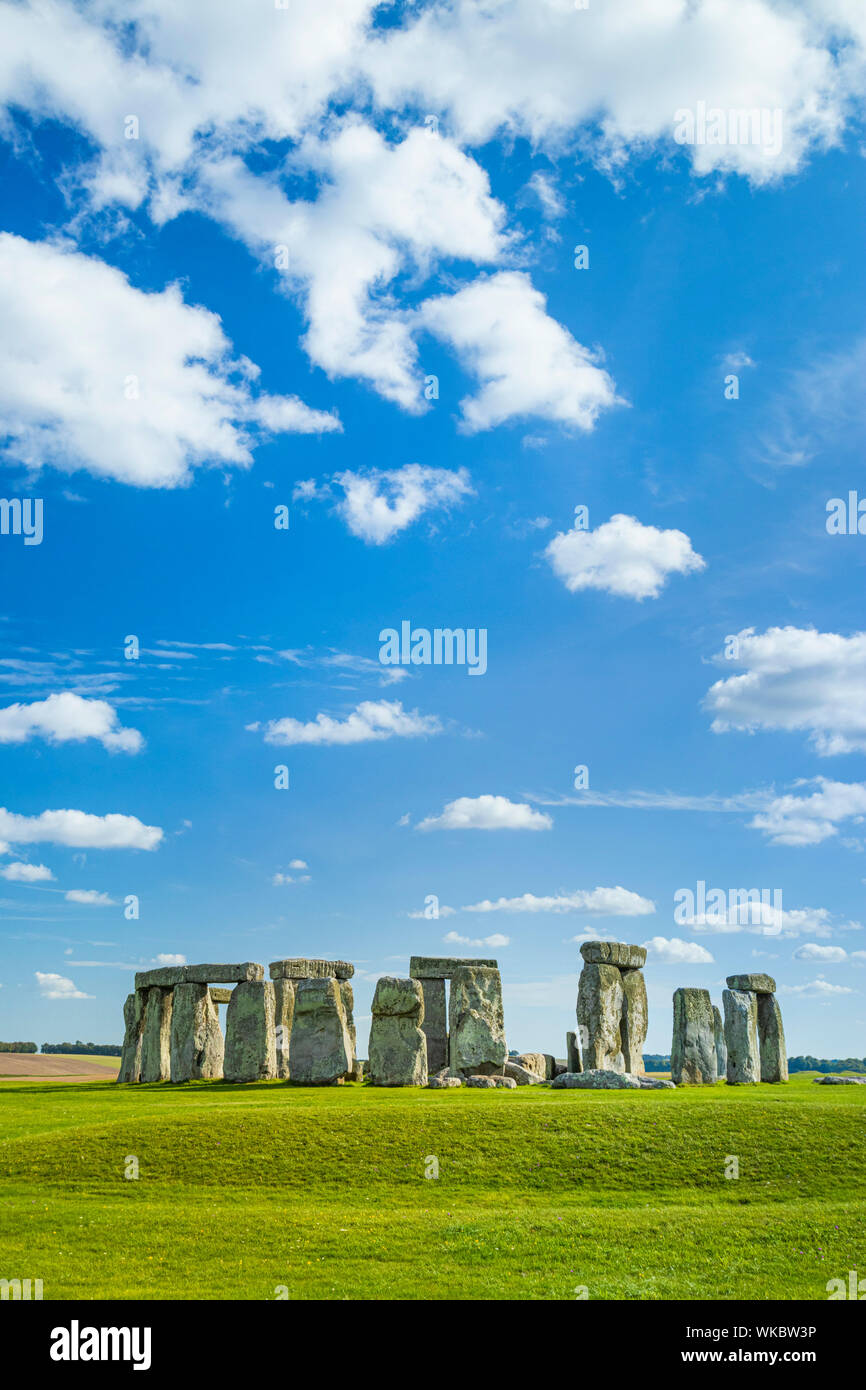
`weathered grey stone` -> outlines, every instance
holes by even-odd
[[[291,1039],[297,982],[286,977],[273,981],[275,1030],[275,1054],[276,1076],[283,1080],[291,1078]]]
[[[339,979],[339,985],[344,1014],[346,1019],[346,1024],[351,1044],[352,1066],[347,1076],[348,1080],[354,1067],[354,1061],[357,1049],[357,1037],[354,1019],[354,999],[353,988],[347,979]]]
[[[760,1056],[760,1076],[762,1082],[771,1083],[787,1082],[789,1078],[785,1039],[780,1006],[775,995],[761,992],[757,999],[758,1029]]]
[[[567,1046],[566,1051],[566,1070],[571,1073],[579,1073],[582,1069],[582,1065],[578,1041],[576,1032],[568,1031],[566,1037]]]
[[[742,991],[762,993],[776,993],[776,983],[774,979],[765,973],[751,973],[728,976],[726,981],[728,988],[734,991]]]
[[[813,1078],[813,1080],[816,1084],[829,1085],[866,1085],[866,1077],[849,1077],[831,1074]]]
[[[621,1025],[623,998],[623,978],[617,966],[606,964],[586,963],[580,975],[577,1005],[578,1034],[585,1071],[608,1070],[622,1073],[624,1069],[621,1035]]]
[[[498,963],[496,959],[411,956],[410,961],[409,976],[423,980],[432,979],[451,979],[456,969],[466,967],[483,967],[498,968]]]
[[[352,1045],[344,1013],[339,981],[334,977],[300,979],[297,984],[292,1032],[290,1065],[292,1082],[309,1085],[340,1084],[352,1067]]]
[[[673,994],[673,1037],[671,1049],[671,1079],[678,1085],[716,1084],[717,1076],[717,1063],[712,1005],[709,993],[706,989],[692,988],[679,988]]]
[[[215,1004],[228,1004],[231,997],[231,990],[227,988],[218,988],[210,988],[210,995],[211,1001]]]
[[[250,961],[236,964],[213,963],[193,964],[184,967],[184,982],[207,984],[224,983],[239,983],[260,981],[264,979],[264,968],[261,964]]]
[[[382,977],[377,982],[373,1000],[369,1047],[370,1078],[373,1086],[426,1086],[428,1081],[426,1039],[421,1027],[424,1013],[424,1000],[421,983],[416,978]]]
[[[134,980],[136,990],[156,987],[171,988],[185,980],[185,966],[172,966],[170,967],[161,967],[146,971],[136,972]]]
[[[639,1074],[644,1072],[643,1051],[648,1025],[648,1009],[646,987],[642,970],[638,968],[621,971],[623,994],[621,1025],[621,1040],[624,1071],[629,1074]]]
[[[726,1077],[727,1067],[727,1049],[725,1041],[723,1020],[719,1007],[713,1004],[714,1035],[717,1063],[717,1075],[719,1079]]]
[[[183,983],[175,987],[172,1008],[170,1044],[170,1080],[177,1083],[200,1079],[220,1079],[223,1074],[224,1044],[216,1007],[212,1001],[207,985],[194,983]]]
[[[555,1076],[562,1074],[570,1070],[566,1059],[561,1059],[557,1058],[555,1062],[554,1075]]]
[[[447,1066],[449,1054],[448,1045],[448,1029],[445,978],[440,976],[420,978],[424,1002],[424,1014],[422,1026],[425,1035],[427,1048],[428,1068],[430,1072],[440,1071]]]
[[[332,977],[342,980],[352,979],[354,972],[354,965],[344,961],[301,958],[287,958],[269,963],[269,975],[273,980],[287,978],[291,979],[326,978]]]
[[[518,1083],[512,1078],[504,1075],[488,1074],[474,1074],[465,1076],[464,1084],[468,1087],[487,1089],[494,1088],[515,1089]]]
[[[676,1089],[676,1084],[671,1080],[662,1078],[652,1077],[644,1073],[640,1073],[636,1077],[641,1089]]]
[[[519,1085],[539,1085],[545,1083],[545,1077],[519,1064],[513,1059],[508,1059],[504,1066],[504,1075],[511,1078]]]
[[[347,1075],[346,1079],[358,1083],[364,1082],[365,1070],[369,1068],[369,1062],[365,1059],[358,1059],[356,1058],[352,1069]]]
[[[752,992],[725,990],[723,996],[725,1039],[727,1050],[727,1084],[755,1084],[761,1081],[760,1057],[757,1019],[757,995]]]
[[[547,1079],[547,1070],[546,1055],[541,1053],[523,1053],[507,1059],[534,1073],[542,1079]]]
[[[507,1056],[500,971],[494,967],[462,966],[454,972],[451,982],[449,1005],[449,1041],[451,1070],[465,1074],[501,1074]]]
[[[627,1075],[621,1072],[607,1069],[590,1069],[579,1073],[563,1073],[552,1081],[551,1088],[556,1089],[641,1089],[641,1081],[638,1077]]]
[[[224,1077],[227,1082],[242,1083],[273,1079],[276,1075],[275,1016],[275,1002],[273,982],[264,980],[247,980],[236,984],[227,1007],[224,1061]]]
[[[455,1076],[446,1068],[438,1073],[430,1076],[428,1082],[428,1088],[433,1089],[443,1089],[459,1087],[463,1085],[463,1081],[462,1077]]]
[[[591,964],[606,964],[624,968],[642,968],[646,961],[646,949],[638,945],[609,941],[589,941],[581,944],[580,951],[585,962]]]
[[[124,1015],[125,1033],[117,1081],[123,1083],[133,1083],[140,1081],[141,1061],[142,1031],[145,1008],[145,996],[143,991],[137,990],[126,998],[123,1009]]]
[[[141,1040],[140,1069],[140,1079],[143,1084],[170,1080],[170,1046],[172,1003],[172,989],[153,986],[147,989]]]

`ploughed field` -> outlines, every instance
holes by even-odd
[[[287,1087],[284,1083],[119,1086],[106,1082],[0,1081],[0,1277],[42,1278],[45,1299],[540,1299],[670,1299],[827,1299],[827,1281],[866,1267],[866,1086],[816,1086],[807,1074],[781,1086],[684,1088],[676,1091],[384,1090],[356,1085],[323,1089]]]

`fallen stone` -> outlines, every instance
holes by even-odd
[[[673,1036],[671,1050],[671,1079],[678,1085],[716,1084],[717,1076],[717,1062],[712,1004],[707,989],[691,988],[678,988],[673,994]]]
[[[428,1077],[428,1088],[433,1089],[442,1089],[460,1087],[463,1085],[463,1078],[454,1076],[447,1070]]]
[[[551,1089],[641,1089],[641,1082],[637,1077],[613,1070],[591,1069],[578,1073],[565,1073],[555,1078],[551,1084]]]
[[[638,945],[609,941],[589,941],[581,944],[580,951],[585,962],[589,964],[605,964],[625,968],[642,968],[646,961],[646,949]]]
[[[641,968],[621,971],[623,995],[620,1033],[624,1072],[628,1074],[640,1074],[644,1071],[643,1051],[648,1025],[648,1007],[645,980]]]
[[[741,991],[763,993],[776,993],[776,981],[768,975],[763,973],[751,973],[728,976],[726,981],[728,988],[734,991]]]
[[[726,1074],[728,1084],[757,1084],[761,1079],[760,1056],[758,1032],[757,995],[752,992],[725,990],[723,996],[725,1042],[727,1049],[727,1067]]]
[[[123,1009],[124,1014],[125,1032],[120,1064],[117,1079],[118,1083],[132,1083],[140,1081],[141,1061],[142,1029],[146,999],[143,991],[137,990],[126,998]]]
[[[727,1065],[727,1049],[725,1041],[723,1020],[719,1007],[713,1004],[714,1035],[717,1063],[717,1075],[719,1079],[726,1077]]]
[[[584,1069],[588,1071],[606,1070],[624,1073],[621,1034],[621,1024],[623,997],[623,979],[618,967],[608,964],[586,963],[580,975],[577,1004],[578,1033]]]
[[[645,1073],[641,1073],[635,1077],[639,1083],[641,1089],[676,1089],[676,1084],[671,1080],[649,1076]]]
[[[170,1044],[173,989],[152,986],[146,992],[141,1042],[140,1066],[140,1079],[142,1083],[152,1083],[169,1080],[171,1067],[170,1058]]]
[[[296,958],[287,958],[270,963],[269,972],[271,979],[290,979],[327,978],[332,977],[342,980],[351,979],[354,974],[354,966],[349,962],[318,959]]]
[[[373,1086],[425,1086],[428,1082],[426,1039],[421,1027],[424,1008],[424,998],[420,981],[412,978],[382,977],[377,982],[373,1000],[369,1047],[370,1078]]]
[[[496,968],[464,965],[455,971],[451,981],[449,1007],[450,1070],[466,1074],[501,1074],[507,1057],[500,971]]]
[[[543,1079],[547,1079],[547,1070],[546,1055],[539,1053],[525,1053],[509,1057],[509,1061],[514,1062],[519,1066],[532,1072]]]
[[[218,1079],[223,1076],[224,1040],[220,1028],[217,1010],[206,984],[182,983],[175,988],[172,1007],[170,1045],[170,1078],[173,1084],[201,1079]]]
[[[275,1036],[275,1065],[277,1078],[286,1080],[291,1078],[291,1038],[294,1016],[297,981],[290,979],[283,978],[273,981]]]
[[[837,1075],[826,1075],[813,1078],[814,1084],[831,1085],[866,1085],[866,1077],[849,1077]]]
[[[300,979],[297,984],[292,1032],[290,1065],[292,1082],[309,1085],[339,1084],[353,1067],[352,1045],[345,1017],[338,980],[334,977],[319,978],[309,977]]]
[[[514,1059],[509,1059],[504,1065],[504,1075],[511,1078],[519,1085],[537,1085],[545,1083],[545,1078],[537,1073],[519,1064]]]
[[[567,1048],[566,1065],[565,1070],[571,1073],[577,1073],[581,1071],[582,1067],[577,1036],[575,1032],[568,1031],[566,1036]]]
[[[227,1008],[224,1058],[224,1079],[229,1082],[244,1083],[276,1078],[275,1005],[274,987],[270,980],[247,980],[236,984]]]
[[[467,1087],[487,1089],[496,1088],[515,1089],[518,1083],[511,1077],[504,1075],[479,1074],[465,1076],[464,1083]]]
[[[432,979],[450,979],[457,969],[465,967],[481,967],[498,968],[498,961],[494,959],[411,956],[409,972],[410,977],[423,980]]]
[[[757,1000],[758,1030],[760,1057],[760,1078],[763,1083],[780,1083],[787,1082],[789,1078],[785,1038],[780,1007],[776,995],[768,993],[760,993]]]
[[[556,1059],[554,1071],[554,1076],[560,1075],[570,1070],[567,1061],[564,1059]]]

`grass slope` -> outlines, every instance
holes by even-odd
[[[0,1083],[0,1276],[43,1278],[45,1298],[274,1298],[281,1289],[292,1299],[573,1299],[584,1286],[590,1298],[826,1298],[826,1280],[866,1266],[866,1087],[819,1087],[805,1074],[783,1087],[681,1089],[675,1092],[390,1091],[352,1086],[323,1089],[195,1083],[183,1087]],[[729,1154],[739,1159],[739,1180],[724,1178]],[[123,1177],[130,1154],[139,1160],[138,1180]],[[439,1162],[439,1179],[425,1178],[432,1157]]]

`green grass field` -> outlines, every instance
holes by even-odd
[[[307,1299],[574,1299],[582,1286],[590,1299],[826,1299],[826,1281],[855,1269],[866,1276],[866,1087],[821,1087],[804,1074],[784,1086],[689,1088],[665,1092],[497,1091],[389,1091],[357,1086],[321,1089],[193,1083],[182,1087],[0,1081],[0,1277],[43,1278],[45,1299],[156,1298],[189,1299]],[[739,1159],[739,1179],[724,1177],[729,1154]],[[138,1180],[124,1177],[129,1155],[138,1159]]]

